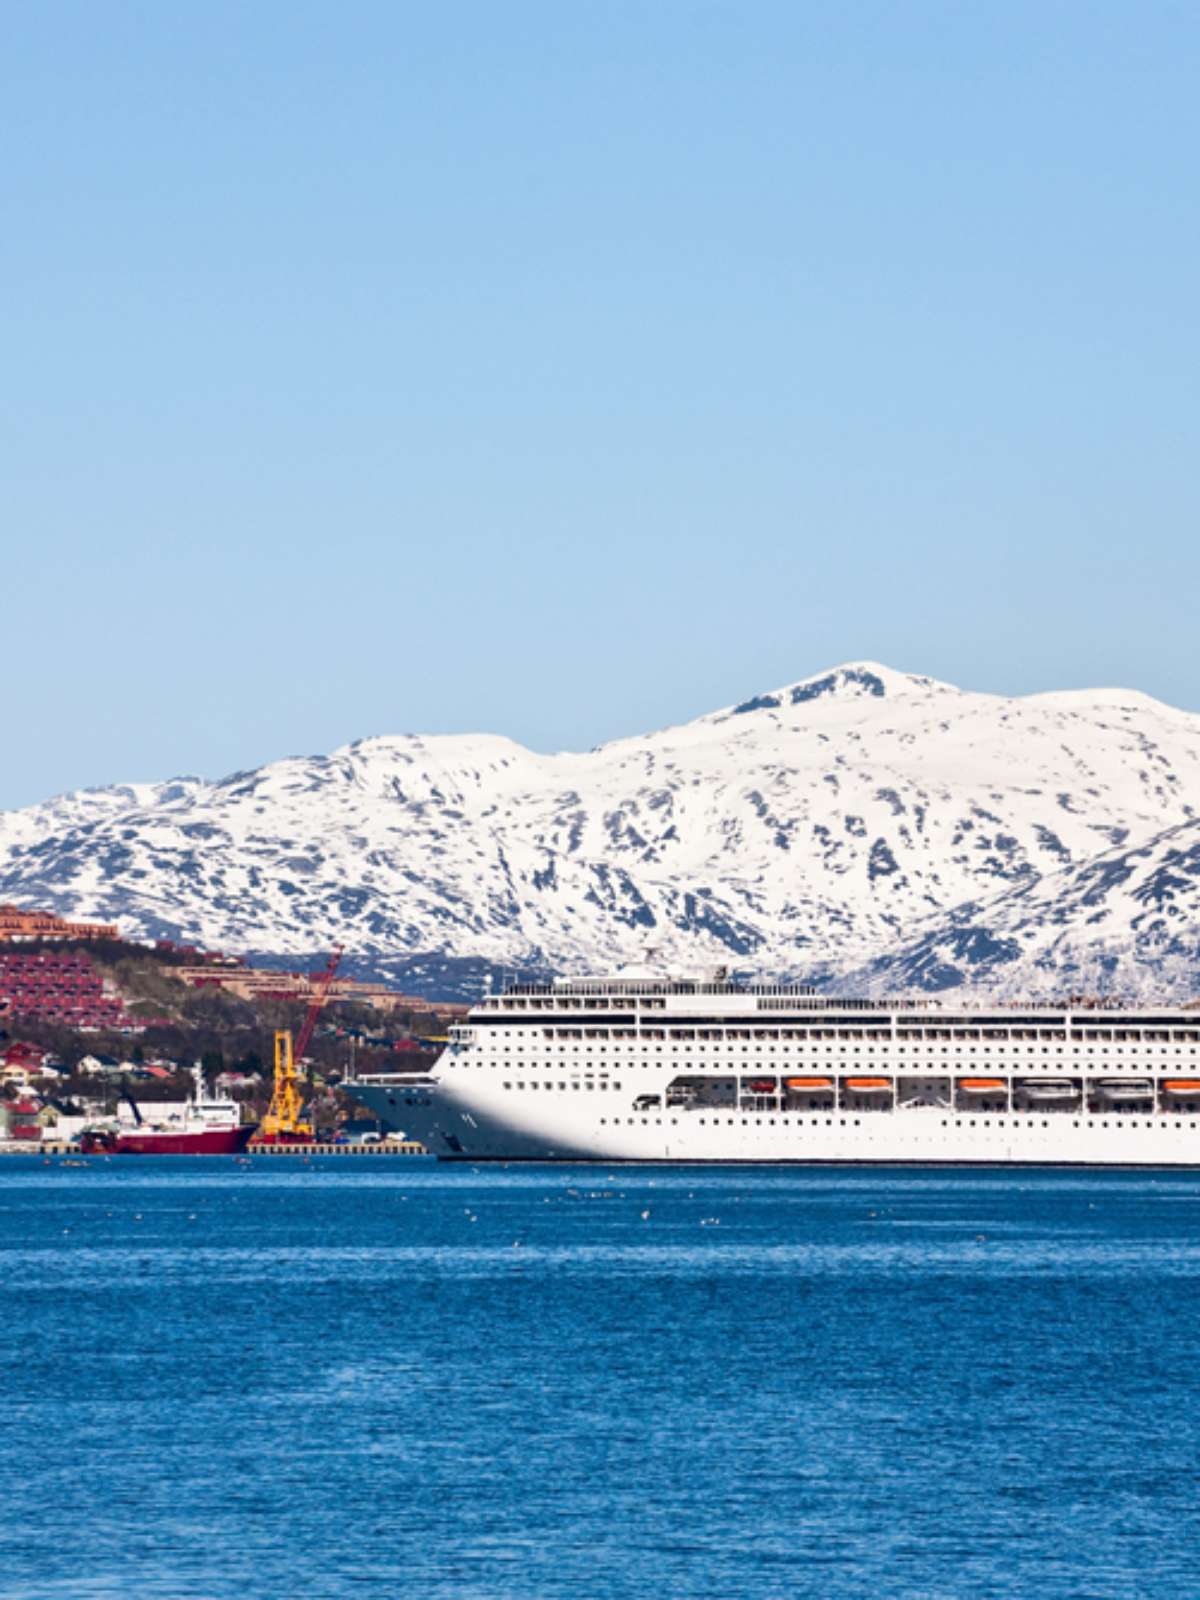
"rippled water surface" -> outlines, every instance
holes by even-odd
[[[445,1168],[403,1158],[273,1162],[116,1160],[72,1168],[16,1157],[0,1160],[0,1326],[4,1379],[0,1595],[151,1600],[348,1596],[513,1597],[1107,1597],[1200,1595],[1196,1408],[1200,1326],[1200,1178],[1182,1174],[761,1169]]]

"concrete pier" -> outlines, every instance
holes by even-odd
[[[376,1144],[352,1144],[316,1143],[264,1145],[249,1144],[244,1154],[251,1156],[310,1156],[319,1155],[350,1156],[427,1155],[427,1149],[419,1143],[406,1141],[389,1141]]]
[[[377,1144],[349,1145],[320,1142],[284,1145],[251,1145],[241,1154],[248,1156],[340,1156],[365,1157],[400,1156],[424,1156],[429,1153],[421,1144],[409,1141],[388,1141]],[[44,1157],[53,1156],[77,1156],[81,1153],[78,1144],[64,1142],[0,1141],[0,1155]]]
[[[33,1156],[78,1154],[78,1146],[69,1143],[13,1140],[0,1141],[0,1155]]]

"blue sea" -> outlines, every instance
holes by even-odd
[[[28,1600],[395,1596],[623,1600],[627,1597],[1151,1597],[1200,1596],[1197,1376],[1200,1369],[1200,1177],[1176,1173],[846,1169],[446,1168],[416,1158],[93,1160],[84,1168],[15,1157],[0,1161],[0,1334],[3,1376],[0,1595]]]

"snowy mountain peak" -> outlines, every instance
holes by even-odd
[[[856,661],[843,664],[828,671],[755,696],[713,715],[712,721],[759,712],[786,712],[794,708],[852,705],[857,702],[877,702],[904,698],[961,693],[955,687],[928,677],[903,673],[872,661]]]

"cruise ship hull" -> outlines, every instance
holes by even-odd
[[[443,1161],[729,1164],[1105,1165],[1146,1166],[1200,1165],[1200,1117],[1165,1113],[1146,1117],[1122,1111],[1105,1114],[951,1112],[937,1108],[857,1113],[706,1114],[696,1113],[612,1116],[610,1105],[572,1105],[569,1122],[555,1109],[541,1116],[527,1111],[518,1121],[480,1096],[444,1083],[423,1092],[426,1105],[402,1083],[364,1082],[347,1087],[389,1130],[418,1141]]]

